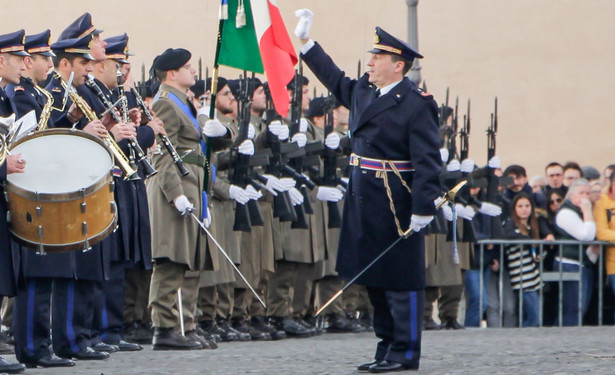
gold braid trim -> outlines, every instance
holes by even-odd
[[[403,186],[407,189],[409,193],[413,193],[410,188],[402,178],[400,173],[396,167],[393,162],[389,161],[382,160],[381,162],[383,170],[381,172],[380,176],[382,177],[388,199],[389,199],[390,208],[393,215],[394,219],[398,232],[399,236],[403,236],[405,232],[401,228],[399,220],[397,217],[392,196],[392,193],[388,181],[388,175],[386,166],[388,163],[390,167],[395,174],[400,180]]]

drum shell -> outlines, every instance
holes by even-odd
[[[21,188],[7,181],[6,188],[10,219],[9,227],[16,240],[23,245],[37,250],[52,253],[83,250],[101,241],[115,229],[117,221],[117,210],[114,199],[114,188],[112,172],[110,171],[91,185],[75,192],[56,194],[38,194]],[[46,136],[40,133],[74,135],[88,138],[98,143],[108,151],[112,161],[112,155],[104,143],[97,138],[85,133],[61,129],[54,129],[37,133],[33,136]],[[26,142],[28,137],[16,143]],[[43,237],[38,237],[41,232]]]

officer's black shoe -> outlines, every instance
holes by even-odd
[[[174,332],[173,328],[155,328],[152,343],[152,350],[199,350],[204,348],[200,341],[193,341]]]
[[[119,351],[119,349],[116,345],[112,345],[102,342],[102,341],[90,347],[94,350],[100,352],[113,353]]]
[[[249,323],[246,319],[242,318],[232,318],[232,325],[234,329],[240,332],[249,334],[252,340],[257,341],[268,341],[272,340],[272,339],[270,334],[257,329]]]
[[[287,338],[285,331],[277,329],[272,325],[268,322],[266,320],[264,316],[255,316],[251,318],[251,323],[253,327],[263,332],[267,333],[271,336],[272,340],[279,340]]]
[[[463,326],[455,320],[451,320],[446,322],[441,326],[445,329],[450,330],[460,330],[465,329],[464,326]]]
[[[49,367],[70,367],[75,366],[75,362],[69,359],[65,358],[61,358],[55,355],[54,353],[49,356],[38,359],[36,362],[26,362],[24,363],[27,368],[35,368],[38,366],[46,368]]]
[[[222,329],[218,326],[214,320],[207,320],[199,322],[199,325],[205,334],[205,337],[216,342],[227,342],[238,341],[238,338],[236,334],[232,332],[227,332]]]
[[[271,317],[271,322],[275,328],[279,330],[283,330],[288,337],[292,337],[301,338],[308,337],[313,334],[303,326],[304,325],[299,324],[289,317]]]
[[[369,367],[368,371],[371,373],[377,373],[396,372],[408,370],[418,370],[418,367],[414,367],[405,365],[400,363],[385,360],[381,362],[373,365]]]
[[[120,339],[120,340],[112,342],[109,342],[105,341],[105,343],[114,346],[118,348],[120,352],[139,351],[143,349],[142,345],[135,343],[130,343],[126,341]]]
[[[423,330],[439,330],[444,326],[442,326],[438,324],[432,319],[427,319],[429,320],[424,320],[423,325]]]
[[[214,342],[205,338],[197,333],[196,330],[192,330],[185,333],[185,337],[190,340],[195,341],[197,341],[202,345],[203,349],[217,349],[218,345]]]
[[[216,320],[216,323],[227,335],[232,334],[236,336],[237,337],[237,341],[251,341],[252,339],[249,333],[241,332],[238,331],[232,327],[226,319],[220,318]]]
[[[110,357],[109,353],[96,351],[90,347],[86,347],[78,352],[71,354],[70,357],[75,358],[81,360],[102,360]]]
[[[370,367],[374,365],[378,364],[383,361],[381,360],[376,360],[369,362],[358,365],[357,368],[358,371],[368,371]]]
[[[340,314],[332,313],[327,316],[327,321],[328,325],[327,328],[327,332],[336,333],[357,333],[362,332],[365,330],[357,321],[351,320]]]
[[[19,363],[8,362],[8,361],[1,357],[0,358],[0,372],[9,373],[13,374],[14,373],[19,373],[24,371],[25,370],[25,366],[23,364]]]

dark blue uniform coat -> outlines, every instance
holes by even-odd
[[[398,160],[411,160],[415,173],[400,173],[412,191],[411,195],[392,172],[388,177],[397,216],[403,230],[409,228],[411,214],[431,215],[435,213],[434,200],[441,191],[439,180],[440,167],[439,136],[437,121],[437,106],[431,95],[421,92],[414,83],[405,78],[388,93],[374,99],[374,86],[369,83],[367,74],[357,80],[349,79],[335,64],[317,43],[302,58],[319,79],[345,107],[350,108],[349,127],[353,152],[361,156],[379,159]],[[352,278],[399,237],[382,178],[376,178],[375,172],[353,167],[345,199],[336,270],[341,278],[348,280]],[[424,235],[420,232],[402,241],[357,281],[369,287],[395,291],[409,291],[422,290],[424,286]]]

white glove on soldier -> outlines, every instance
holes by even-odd
[[[208,119],[209,117],[210,107],[208,106],[201,106],[197,111],[197,117],[202,116],[206,116]]]
[[[249,139],[253,139],[255,136],[256,130],[255,132],[255,127],[254,125],[250,123],[248,127],[248,131],[247,138]]]
[[[447,148],[442,148],[438,151],[440,151],[440,154],[442,163],[444,163],[448,162],[449,154],[449,152]]]
[[[248,195],[250,200],[257,200],[261,198],[262,197],[262,193],[261,192],[256,190],[252,185],[247,185],[245,191]]]
[[[501,162],[499,157],[497,156],[493,156],[488,162],[488,167],[494,169],[500,169],[501,167]]]
[[[414,232],[418,232],[419,231],[425,227],[433,220],[434,216],[432,215],[414,215],[414,213],[411,217],[411,223],[410,225]]]
[[[294,32],[296,36],[302,39],[309,39],[309,34],[313,19],[313,13],[308,9],[300,9],[295,11],[295,17],[300,18],[295,28]]]
[[[460,169],[460,162],[456,159],[454,159],[450,161],[446,167],[447,172],[452,172],[459,171]]]
[[[452,209],[449,202],[441,207],[443,214],[444,218],[448,221],[452,221],[453,220],[453,216]]]
[[[243,189],[238,186],[234,185],[230,185],[229,190],[229,194],[230,198],[243,205],[245,205],[248,201],[250,199],[248,193]]]
[[[303,133],[296,133],[291,139],[292,142],[296,142],[297,143],[299,147],[304,147],[307,142],[307,136]]]
[[[278,179],[283,186],[283,191],[288,191],[296,186],[296,181],[292,178],[286,177]]]
[[[278,120],[274,120],[276,121],[272,121],[268,126],[268,129],[282,141],[288,139],[289,135],[289,130],[288,126],[284,124],[280,121]]]
[[[206,228],[209,228],[212,222],[212,216],[210,211],[208,207],[206,208],[207,212],[207,216],[204,218],[203,223]]]
[[[302,204],[304,200],[304,198],[300,191],[293,187],[289,190],[289,194],[292,205],[295,206]]]
[[[299,131],[303,133],[307,132],[308,128],[308,123],[307,119],[302,117],[300,120],[299,129]]]
[[[456,212],[458,217],[468,220],[472,220],[475,215],[475,212],[473,208],[469,206],[465,206],[459,203],[458,202],[455,206]]]
[[[494,217],[498,216],[502,213],[502,209],[500,206],[487,202],[482,202],[481,206],[478,211],[479,213]]]
[[[277,192],[281,192],[284,191],[284,186],[280,181],[279,179],[272,175],[268,174],[264,174],[263,176],[267,178],[267,183],[266,181],[265,187],[269,192],[275,196],[278,196]]]
[[[336,149],[339,147],[340,143],[340,136],[336,133],[331,133],[326,137],[325,141],[325,145],[330,149]]]
[[[247,155],[249,156],[254,155],[255,150],[254,147],[253,141],[249,139],[245,139],[238,147],[238,152],[243,155]]]
[[[211,137],[211,138],[224,136],[227,132],[227,128],[221,124],[219,120],[215,119],[211,119],[206,121],[203,130],[203,134],[207,137]]]
[[[460,165],[460,171],[464,173],[469,173],[473,172],[475,163],[474,162],[472,159],[467,158],[462,161]]]
[[[182,216],[187,214],[193,210],[194,208],[193,204],[191,203],[185,195],[179,195],[173,202],[173,203],[176,208],[182,215]]]
[[[343,198],[343,193],[339,190],[338,189],[333,187],[319,186],[318,188],[317,195],[317,199],[321,201],[324,201],[337,202]]]

